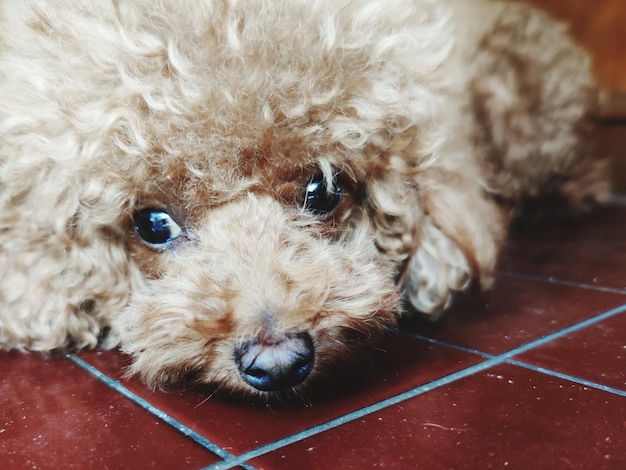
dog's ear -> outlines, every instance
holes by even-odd
[[[406,299],[415,310],[436,319],[449,307],[456,293],[466,290],[474,282],[478,282],[483,289],[491,285],[494,268],[505,229],[504,216],[476,179],[451,171],[438,168],[432,168],[422,173],[418,178],[420,197],[419,202],[423,215],[415,230],[414,248],[407,262],[401,281]]]
[[[0,344],[7,348],[48,351],[70,347],[95,346],[101,338],[102,326],[107,325],[107,316],[122,309],[127,301],[130,275],[127,252],[119,226],[119,212],[116,226],[110,223],[109,228],[99,218],[103,211],[80,198],[78,186],[68,182],[70,178],[47,178],[12,200],[13,204],[4,206],[0,221],[3,228],[0,232]],[[63,197],[52,196],[44,188],[55,189],[65,183]],[[5,196],[14,187],[8,184],[5,190]]]

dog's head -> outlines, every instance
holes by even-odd
[[[131,149],[132,166],[120,174],[117,161],[111,167],[134,200],[129,210],[130,251],[133,262],[143,272],[126,309],[113,323],[125,350],[135,357],[133,368],[151,385],[176,381],[190,374],[200,382],[217,383],[228,390],[280,392],[301,386],[364,343],[376,342],[393,323],[400,309],[397,268],[411,250],[419,210],[406,214],[407,200],[418,200],[414,175],[432,156],[422,151],[424,137],[417,132],[418,122],[429,114],[418,101],[429,99],[423,86],[410,83],[398,60],[416,40],[404,30],[406,20],[393,19],[384,11],[350,11],[353,5],[322,12],[317,4],[286,3],[275,11],[267,11],[262,3],[240,6],[228,5],[192,27],[173,24],[172,30],[186,32],[170,42],[166,55],[137,70],[132,78],[141,92],[159,71],[158,85],[133,98],[141,104],[133,109],[140,127],[123,127],[118,138],[129,147],[119,158],[128,160]]]
[[[192,375],[200,381],[243,392],[280,392],[300,386],[363,343],[375,341],[394,323],[401,306],[398,279],[409,257],[422,260],[409,280],[428,297],[467,282],[468,272],[491,264],[490,256],[479,254],[482,219],[468,215],[483,205],[469,162],[460,170],[439,160],[448,139],[437,96],[441,85],[431,74],[447,56],[449,45],[444,15],[432,1],[410,2],[390,10],[386,2],[324,2],[296,1],[215,2],[206,0],[183,8],[176,2],[117,2],[113,11],[98,2],[69,30],[59,14],[56,23],[39,14],[37,28],[44,31],[48,58],[39,73],[56,77],[57,97],[41,106],[42,119],[58,118],[55,130],[33,125],[36,133],[48,132],[45,152],[65,153],[54,169],[68,178],[62,201],[75,208],[65,224],[72,242],[72,263],[93,266],[81,274],[98,287],[81,294],[94,311],[107,311],[107,288],[129,285],[128,305],[119,313],[109,306],[107,314],[124,350],[134,356],[133,370],[155,387]],[[437,251],[450,248],[461,261],[454,278],[422,285],[420,269],[433,273],[455,264]],[[429,247],[417,258],[421,241]],[[71,74],[58,64],[73,64]],[[467,185],[466,198],[456,197]],[[108,273],[98,275],[97,264]]]

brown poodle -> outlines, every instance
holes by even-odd
[[[526,198],[557,197],[576,209],[603,197],[607,190],[601,160],[591,158],[588,142],[589,118],[598,94],[586,54],[571,42],[563,26],[523,4],[475,0],[201,0],[0,0],[0,347],[37,351],[118,345],[135,359],[132,367],[150,386],[161,386],[188,377],[243,393],[271,394],[300,388],[361,344],[376,341],[401,315],[402,295],[417,311],[436,315],[473,282],[487,288],[511,218]]]

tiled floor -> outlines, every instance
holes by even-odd
[[[201,389],[176,392],[151,392],[136,381],[120,377],[127,360],[118,352],[91,352],[73,356],[51,358],[15,353],[0,353],[0,467],[9,469],[106,468],[263,468],[267,469],[350,468],[626,468],[626,207],[615,206],[601,209],[578,225],[515,235],[503,257],[496,285],[490,294],[460,299],[458,306],[439,322],[405,321],[386,352],[374,355],[366,373],[332,383],[309,403],[269,405],[206,396]]]
[[[496,285],[490,294],[465,297],[438,323],[417,320],[405,321],[385,352],[375,353],[363,373],[333,381],[307,402],[269,405],[212,397],[200,389],[154,393],[136,381],[121,378],[127,359],[117,352],[90,352],[74,356],[49,358],[0,352],[0,469],[199,469],[203,468],[314,469],[322,468],[535,469],[626,469],[626,206],[617,205],[599,210],[577,225],[520,233],[512,238],[502,258]]]

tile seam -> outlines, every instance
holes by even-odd
[[[72,362],[100,381],[138,406],[175,429],[202,447],[223,459],[230,459],[235,457],[232,454],[174,418],[126,387],[117,380],[111,377],[89,363],[73,354],[64,354],[65,358]]]
[[[625,312],[626,310],[626,303],[619,306],[608,310],[594,316],[557,330],[534,340],[530,341],[503,353],[494,355],[486,352],[444,341],[404,330],[399,330],[399,334],[437,344],[489,358],[509,355],[509,357],[526,352],[526,351],[546,344],[550,342],[568,335],[582,330],[587,327],[603,321]]]
[[[252,459],[329,430],[402,402],[443,386],[487,369],[496,365],[500,362],[497,356],[469,367],[414,388],[402,393],[367,406],[291,435],[244,453],[233,459],[225,459],[225,461],[208,466],[203,470],[226,470],[240,465],[248,460]]]
[[[622,289],[596,285],[592,284],[570,281],[556,278],[552,276],[545,277],[521,274],[507,271],[496,271],[496,275],[507,277],[509,278],[535,282],[539,282],[567,287],[579,288],[601,292],[609,293],[613,293],[621,295],[626,295],[626,289]]]
[[[242,464],[251,459],[261,456],[289,445],[337,427],[428,392],[483,371],[494,366],[510,362],[511,358],[574,332],[622,313],[626,310],[626,303],[590,318],[561,329],[498,355],[492,355],[478,351],[474,352],[468,348],[447,344],[440,343],[449,347],[453,347],[485,357],[484,361],[402,393],[320,424],[244,453],[234,458],[208,466],[203,470],[226,470]],[[431,339],[424,337],[427,341]]]
[[[622,390],[572,375],[563,373],[550,369],[516,360],[511,359],[504,362],[506,363],[531,370],[536,372],[577,383],[611,393],[626,397],[626,391]],[[484,352],[447,342],[438,340],[413,333],[407,332],[401,332],[402,335],[422,340],[435,344],[464,352],[467,352],[487,358],[494,357],[493,355]]]
[[[408,331],[403,330],[399,330],[399,334],[412,338],[422,340],[430,343],[447,347],[460,351],[469,353],[473,354],[487,358],[492,358],[497,356],[495,355],[471,348],[440,340]]]
[[[623,313],[626,311],[626,304],[616,307],[582,321],[577,322],[567,327],[558,330],[552,333],[543,336],[511,350],[508,352],[503,354],[509,358],[535,348],[546,344],[550,342],[568,335],[582,330],[586,328]]]
[[[566,380],[597,389],[606,392],[626,397],[626,391],[622,390],[576,376],[575,375],[567,374],[518,360],[511,359],[504,362],[515,366],[525,368],[546,375]],[[435,344],[464,352],[467,352],[487,358],[494,357],[493,355],[480,351],[427,337],[418,334],[407,332],[401,332],[402,335],[423,340]]]
[[[563,373],[550,369],[516,360],[505,361],[512,365],[534,371],[546,375],[576,383],[585,386],[600,390],[601,391],[614,394],[619,396],[626,397],[626,391],[622,390],[572,375]]]

